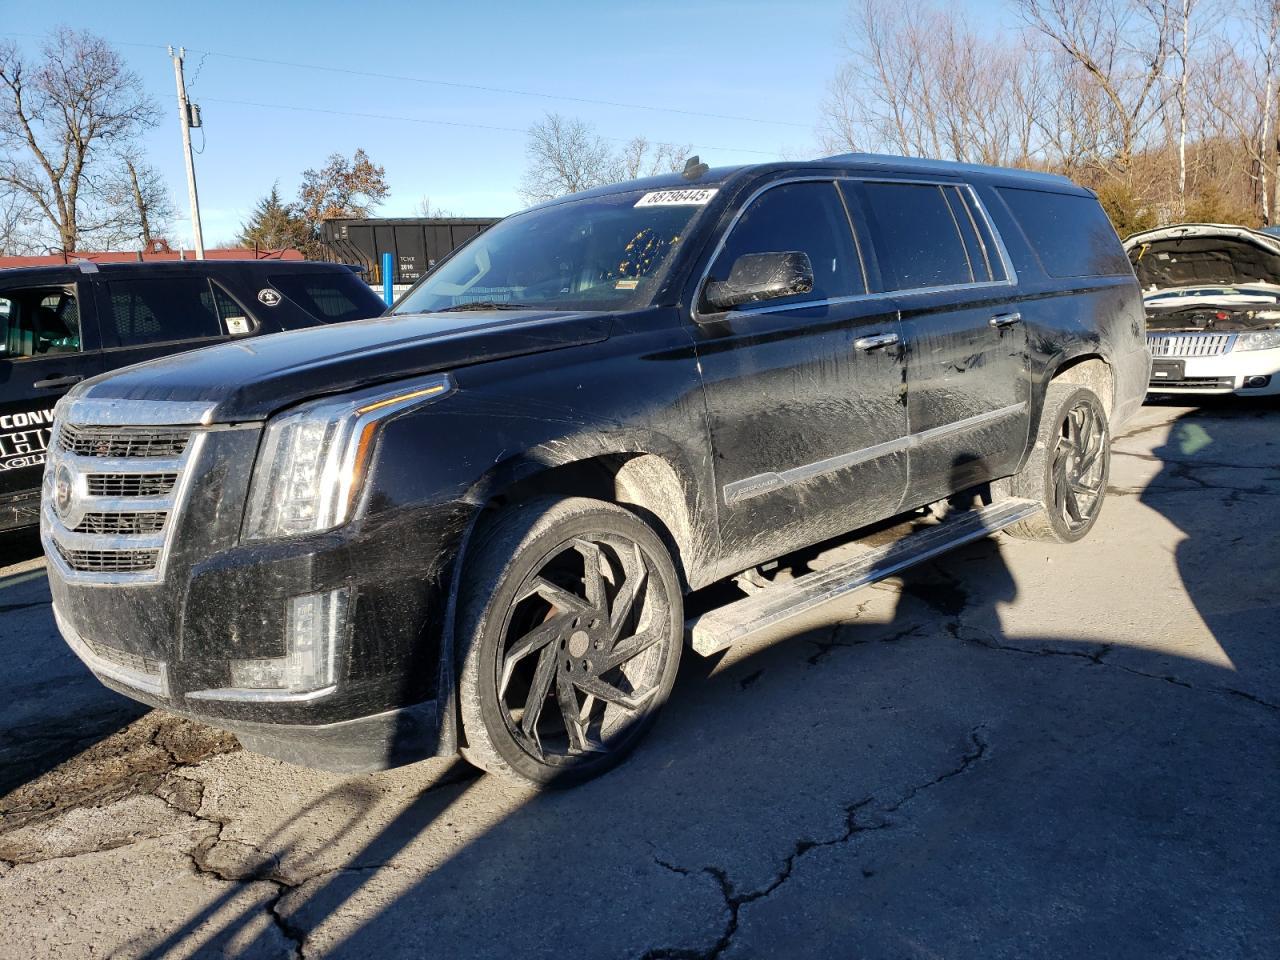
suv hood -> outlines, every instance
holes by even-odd
[[[1280,286],[1280,238],[1245,227],[1216,224],[1180,224],[1137,233],[1124,240],[1124,246],[1145,295],[1184,287],[1239,287],[1263,284]]]
[[[277,411],[312,397],[493,360],[607,340],[614,315],[606,313],[572,313],[523,310],[394,315],[295,331],[230,342],[154,360],[89,380],[75,388],[67,399],[171,401],[214,405],[205,422],[233,422],[265,419]]]

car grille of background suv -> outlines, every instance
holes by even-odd
[[[1149,334],[1147,340],[1151,355],[1156,358],[1201,357],[1222,355],[1229,352],[1234,343],[1235,335],[1228,333],[1177,333],[1175,334]]]
[[[47,538],[66,575],[83,582],[116,584],[160,581],[172,529],[171,520],[182,494],[184,477],[205,436],[197,427],[79,425],[58,420],[46,468],[43,513]],[[57,495],[59,481],[72,492],[60,502]]]

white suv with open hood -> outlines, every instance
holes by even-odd
[[[1153,364],[1149,392],[1257,395],[1280,394],[1280,237],[1239,226],[1208,224],[1179,224],[1134,234],[1123,242],[1143,291]]]

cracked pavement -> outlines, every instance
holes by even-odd
[[[1146,406],[1115,440],[1110,496],[1097,529],[1071,547],[990,538],[840,602],[803,624],[704,661],[689,653],[665,715],[631,760],[599,780],[569,791],[538,794],[444,758],[370,776],[344,778],[288,766],[244,751],[225,733],[142,708],[100,687],[55,635],[38,559],[0,570],[0,776],[0,957],[508,957],[678,958],[817,957],[1272,957],[1280,955],[1280,598],[1280,407],[1233,402],[1200,407]],[[814,568],[841,556],[836,548],[805,559]]]

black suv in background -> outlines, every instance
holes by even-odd
[[[37,523],[40,476],[56,401],[75,384],[101,373],[168,354],[242,337],[377,316],[386,305],[350,268],[337,264],[291,261],[206,261],[79,264],[0,269],[0,531]]]
[[[1081,539],[1097,521],[1106,490],[1110,433],[1142,404],[1150,367],[1141,294],[1128,260],[1096,197],[1060,176],[852,154],[810,162],[687,172],[601,188],[511,215],[456,251],[378,320],[262,338],[249,352],[227,344],[82,383],[59,404],[40,515],[55,616],[65,639],[105,684],[134,698],[234,730],[248,749],[320,766],[354,771],[458,750],[482,768],[542,783],[571,781],[603,771],[635,744],[671,691],[684,644],[703,655],[788,623],[827,601],[995,530],[1064,543]],[[911,533],[798,577],[770,579],[773,559],[908,513]],[[684,595],[732,577],[745,595],[685,621]]]

